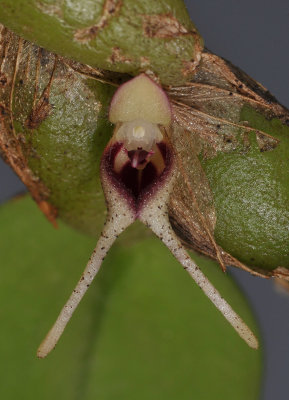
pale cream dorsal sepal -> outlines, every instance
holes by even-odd
[[[109,114],[109,120],[113,123],[132,121],[141,118],[146,121],[156,124],[167,126],[170,124],[172,115],[170,103],[168,97],[161,87],[146,75],[143,73],[121,85],[115,93],[112,99]]]

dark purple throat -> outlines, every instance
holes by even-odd
[[[129,202],[134,204],[135,211],[137,212],[145,198],[153,194],[157,189],[159,185],[162,185],[171,167],[172,161],[172,152],[167,143],[161,142],[156,145],[156,149],[157,155],[148,160],[148,156],[149,152],[139,149],[127,152],[128,158],[117,173],[114,167],[116,158],[121,150],[123,150],[123,144],[118,142],[106,148],[103,154],[101,162],[101,169],[111,181],[113,185]],[[142,169],[133,167],[134,161],[137,156],[139,162],[134,164],[139,165],[146,164]]]

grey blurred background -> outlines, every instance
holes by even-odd
[[[220,0],[184,0],[192,18],[205,40],[205,44],[210,50],[234,63],[270,90],[284,106],[289,106],[289,0],[244,0],[240,1]],[[253,307],[263,335],[263,343],[265,347],[265,362],[262,393],[259,400],[289,400],[289,296],[279,294],[272,281],[252,277],[248,274],[232,268],[231,272],[247,295]],[[11,197],[25,190],[24,186],[10,169],[0,159],[0,202],[4,202]]]

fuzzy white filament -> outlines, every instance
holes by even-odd
[[[141,215],[141,221],[147,225],[163,242],[194,280],[206,295],[223,315],[244,341],[252,348],[257,349],[258,347],[258,340],[246,324],[241,318],[223,298],[190,257],[177,237],[172,228],[169,221],[168,216],[165,199],[168,194],[165,189],[162,193],[158,193],[158,199],[150,202],[146,206]]]
[[[119,234],[123,231],[132,223],[134,219],[129,213],[125,212],[125,208],[120,212],[116,213],[108,218],[101,235],[85,269],[81,277],[67,302],[61,311],[56,321],[39,347],[36,355],[40,358],[44,358],[54,348],[62,334],[73,313],[77,307],[86,292],[99,270],[105,256]]]

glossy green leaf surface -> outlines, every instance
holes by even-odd
[[[1,0],[0,22],[26,39],[58,54],[77,60],[95,67],[129,73],[135,75],[146,70],[155,72],[164,84],[174,84],[181,83],[193,75],[194,63],[200,56],[200,51],[203,46],[202,40],[190,19],[184,4],[182,0],[137,1],[133,0],[99,0],[95,1],[87,0],[78,1],[72,0]],[[169,69],[163,65],[170,65]]]
[[[2,206],[0,210],[1,240],[0,244],[1,264],[0,297],[0,353],[1,397],[7,399],[79,399],[84,400],[141,399],[191,399],[254,400],[258,398],[260,380],[261,352],[250,349],[238,336],[162,244],[155,238],[149,236],[142,241],[127,242],[121,237],[111,250],[98,276],[79,307],[57,347],[46,360],[38,360],[35,355],[36,348],[56,317],[79,277],[96,241],[73,231],[62,225],[56,231],[48,224],[29,197]],[[224,296],[251,327],[256,326],[248,306],[235,284],[221,272],[214,262],[196,256],[198,263]]]

